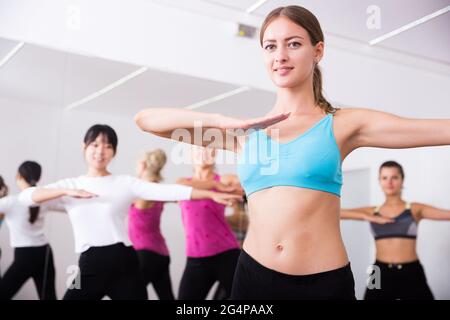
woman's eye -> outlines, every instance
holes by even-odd
[[[273,50],[275,46],[273,44],[269,44],[265,46],[264,49],[267,50]]]
[[[302,45],[298,42],[290,42],[288,46],[292,48],[297,48],[301,46]]]

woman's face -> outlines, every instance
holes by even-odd
[[[315,63],[319,61],[323,54],[323,42],[319,42],[314,47],[311,43],[308,32],[303,28],[284,16],[280,16],[272,21],[267,27],[264,33],[262,48],[263,48],[263,55],[266,68],[271,78],[275,85],[281,88],[294,88],[312,79]]]
[[[386,196],[391,196],[400,194],[403,187],[403,179],[398,168],[394,167],[383,167],[380,172],[379,181],[380,181],[380,185],[382,189]]]
[[[203,167],[213,166],[215,163],[215,158],[216,156],[215,149],[211,148],[206,148],[194,146],[192,149],[192,161],[194,166],[198,166]]]
[[[109,143],[105,135],[100,134],[94,141],[84,147],[85,149],[85,160],[90,168],[94,168],[98,170],[105,170],[113,158],[114,156],[114,150],[112,144]]]

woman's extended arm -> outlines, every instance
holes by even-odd
[[[171,139],[201,146],[207,146],[236,152],[239,148],[237,137],[246,133],[245,130],[252,129],[262,129],[285,119],[290,115],[287,113],[254,119],[244,120],[228,117],[218,114],[197,112],[180,108],[151,108],[142,111],[137,114],[134,119],[139,128],[147,132],[163,137]]]

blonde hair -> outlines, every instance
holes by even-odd
[[[160,149],[155,149],[155,150],[144,153],[143,160],[146,166],[144,177],[152,181],[159,182],[163,179],[160,173],[167,161],[166,155],[164,151]]]

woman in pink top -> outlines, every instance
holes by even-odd
[[[174,300],[174,296],[170,277],[169,268],[170,260],[168,248],[160,229],[160,220],[164,205],[164,202],[154,201],[149,201],[140,199],[130,206],[129,211],[128,231],[130,239],[138,256],[143,280],[146,288],[151,282],[160,300]],[[159,182],[163,179],[160,173],[166,162],[166,155],[162,149],[158,149],[146,153],[143,157],[138,160],[137,169],[137,174],[140,179],[150,182]]]
[[[178,298],[182,300],[196,300],[205,299],[209,291],[216,281],[219,281],[219,291],[215,294],[214,299],[227,299],[230,295],[234,272],[240,251],[239,243],[225,218],[225,206],[216,202],[207,200],[199,201],[180,201],[183,222],[185,229],[185,236],[187,263],[180,284]],[[194,177],[178,179],[177,183],[214,191],[233,192],[239,193],[240,186],[228,185],[226,177],[221,177],[214,172],[215,166],[215,150],[198,147],[193,147]]]

